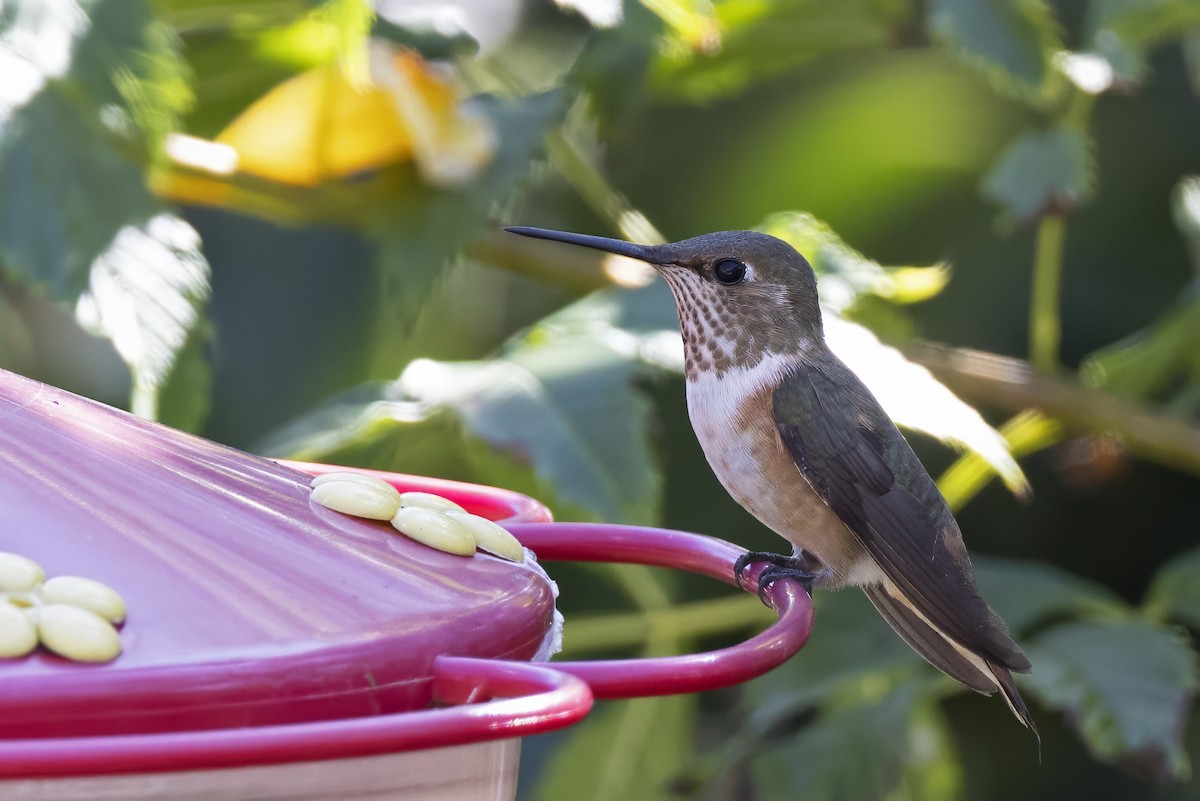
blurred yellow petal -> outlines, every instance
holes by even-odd
[[[440,185],[470,180],[488,163],[495,148],[489,122],[465,109],[453,84],[415,54],[380,45],[371,49],[371,82],[352,82],[340,65],[332,64],[311,69],[280,84],[250,106],[216,140],[237,153],[238,171],[276,182],[307,187],[413,158],[426,181]]]
[[[458,102],[452,91],[446,91],[449,81],[416,55],[394,57],[384,43],[373,43],[370,50],[371,77],[375,84],[386,91],[392,102],[397,116],[403,123],[410,137],[413,155],[422,176],[428,183],[438,186],[452,186],[470,182],[490,161],[496,145],[494,132],[488,120],[468,106]]]

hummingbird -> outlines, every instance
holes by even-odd
[[[1010,673],[1031,671],[1031,663],[977,589],[959,526],[937,487],[901,433],[861,380],[830,350],[825,341],[815,274],[806,259],[785,241],[753,230],[716,232],[668,244],[643,245],[610,238],[529,227],[509,227],[508,232],[600,250],[647,262],[664,278],[673,294],[684,344],[687,410],[705,457],[726,491],[759,521],[792,544],[792,554],[749,552],[736,561],[733,574],[739,586],[750,563],[767,562],[758,579],[760,598],[771,582],[787,576],[799,579],[807,590],[859,586],[889,625],[930,664],[974,691],[990,696],[998,690],[1017,719],[1036,733],[1036,727]]]

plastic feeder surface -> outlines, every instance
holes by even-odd
[[[795,581],[778,581],[770,590],[780,621],[744,643],[721,651],[645,660],[532,663],[550,633],[554,608],[553,590],[541,570],[481,554],[468,558],[446,554],[398,536],[386,522],[357,520],[309,501],[310,475],[333,467],[273,462],[182,433],[0,370],[0,548],[39,561],[49,576],[80,575],[104,582],[120,592],[128,606],[120,656],[106,665],[73,663],[40,649],[28,657],[0,661],[0,780],[186,771],[205,780],[240,767],[337,760],[348,776],[388,775],[391,770],[358,765],[356,759],[518,737],[567,725],[587,714],[592,698],[691,692],[745,681],[786,660],[804,644],[813,620],[808,597]],[[616,525],[553,523],[543,505],[517,493],[436,479],[377,473],[399,488],[439,493],[509,528],[542,558],[638,562],[689,570],[730,582],[732,563],[743,550],[722,541],[683,532]],[[515,782],[515,749],[500,747],[504,763]]]

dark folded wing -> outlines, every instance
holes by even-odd
[[[964,646],[1018,671],[1029,670],[1030,663],[977,591],[957,524],[935,485],[907,443],[858,378],[840,362],[832,360],[820,369],[808,368],[787,374],[773,396],[773,410],[781,439],[805,479],[853,533],[891,581],[929,622]]]

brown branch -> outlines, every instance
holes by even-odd
[[[1125,443],[1132,453],[1178,469],[1200,474],[1200,428],[1186,422],[1100,390],[1089,388],[1070,377],[1049,377],[1035,373],[1027,362],[991,353],[928,343],[919,343],[905,350],[908,357],[926,367],[952,390],[970,401],[1013,412],[1031,408],[1039,409],[1075,430],[1113,435]]]

